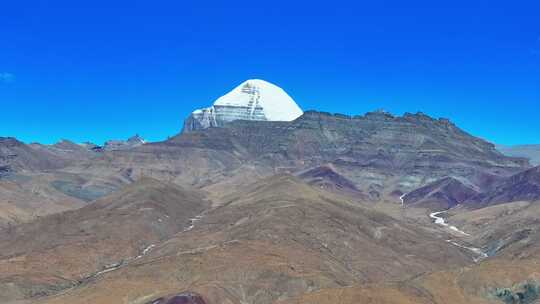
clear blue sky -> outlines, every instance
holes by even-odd
[[[247,1],[36,1],[3,1],[0,10],[0,136],[14,136],[23,140],[51,143],[63,138],[101,143],[109,138],[124,138],[137,133],[150,140],[160,140],[179,132],[184,118],[194,109],[209,105],[218,97],[248,78],[261,78],[280,85],[304,108],[358,115],[381,107],[395,114],[420,111],[436,117],[447,117],[472,134],[503,144],[540,143],[540,5],[538,1],[349,1]]]

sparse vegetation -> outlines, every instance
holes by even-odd
[[[540,282],[526,282],[517,285],[511,288],[497,288],[493,291],[493,295],[498,299],[506,304],[529,304],[536,303],[540,298]]]

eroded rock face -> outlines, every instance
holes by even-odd
[[[185,292],[171,297],[162,297],[147,303],[148,304],[207,304],[200,294],[193,293],[189,292]]]
[[[484,187],[496,180],[508,177],[529,167],[525,159],[507,157],[498,152],[493,144],[468,134],[446,119],[434,119],[422,113],[412,114],[397,117],[385,112],[375,112],[360,116],[351,116],[312,111],[306,111],[303,115],[293,121],[261,121],[239,120],[229,122],[221,127],[182,133],[161,144],[182,148],[193,148],[231,153],[245,160],[257,162],[275,168],[287,168],[291,172],[310,169],[323,165],[330,164],[359,189],[375,199],[381,195],[381,188],[389,186],[385,183],[396,177],[403,177],[398,186],[402,193],[406,193],[447,176],[454,176],[461,179],[467,184]]]

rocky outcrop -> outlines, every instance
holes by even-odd
[[[184,292],[177,295],[168,297],[159,298],[155,300],[149,302],[146,304],[207,304],[201,295],[195,294],[197,293],[188,292]]]

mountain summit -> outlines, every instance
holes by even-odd
[[[217,99],[211,107],[201,109],[194,111],[184,124],[184,131],[190,131],[222,126],[226,123],[237,120],[274,121],[293,121],[304,113],[296,103],[284,90],[273,84],[263,80],[256,79],[252,79],[244,82],[225,95]]]

